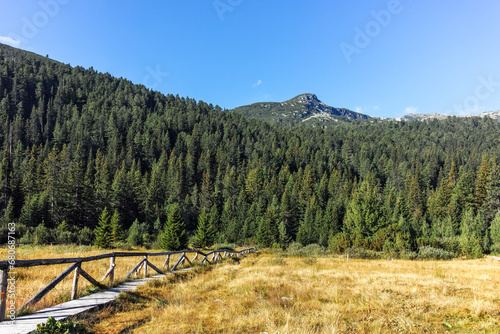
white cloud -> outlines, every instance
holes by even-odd
[[[262,84],[263,83],[262,80],[259,79],[254,85],[253,83],[253,87],[256,87]]]
[[[0,36],[0,43],[6,44],[9,45],[16,47],[17,47],[20,45],[21,41],[19,40],[17,40],[7,36]]]
[[[361,107],[355,107],[355,112],[360,113],[364,112],[363,111],[363,108]]]
[[[418,107],[409,106],[404,109],[404,114],[409,114],[416,113],[418,111]]]

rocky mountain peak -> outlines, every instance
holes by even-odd
[[[296,97],[295,100],[302,103],[313,102],[313,101],[320,102],[315,94],[311,94],[307,93],[308,94],[302,94]]]

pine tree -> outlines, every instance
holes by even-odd
[[[112,234],[112,241],[114,242],[118,242],[122,240],[123,240],[122,226],[121,225],[120,218],[119,214],[117,210],[115,210],[112,217],[111,218],[110,222]]]
[[[319,238],[318,231],[316,224],[317,213],[320,209],[314,196],[311,200],[311,202],[307,208],[305,213],[304,218],[300,225],[297,233],[297,237],[296,241],[303,245],[307,245],[313,243],[317,243]]]
[[[485,199],[487,195],[487,189],[488,181],[490,173],[490,166],[486,155],[483,155],[482,162],[478,171],[477,176],[476,186],[474,198],[475,204],[477,209],[481,208]]]
[[[286,226],[284,222],[285,221],[281,221],[278,226],[278,241],[280,244],[284,246],[288,244],[290,240],[290,238],[287,234]]]
[[[475,217],[472,207],[464,214],[462,220],[461,225],[461,229],[460,244],[462,255],[463,255],[469,258],[474,258],[479,257],[482,253],[481,241],[474,231],[474,221]]]
[[[492,244],[497,246],[497,249],[500,250],[500,212],[497,212],[492,222],[491,221],[490,232],[490,236]]]
[[[139,223],[138,219],[135,219],[130,228],[129,228],[127,240],[128,243],[133,246],[143,246],[149,242],[150,237],[148,233],[147,223]]]
[[[182,216],[180,208],[177,203],[173,204],[168,215],[167,221],[165,225],[163,233],[161,237],[161,245],[163,249],[170,250],[178,250],[185,249],[187,245],[187,239],[184,220]]]
[[[491,173],[490,181],[486,189],[487,190],[487,194],[485,198],[481,212],[486,222],[490,222],[495,218],[496,214],[500,212],[500,166],[497,166]]]
[[[266,248],[271,247],[272,245],[275,241],[273,237],[272,233],[270,233],[271,227],[271,218],[268,216],[263,216],[260,220],[256,237],[259,245],[259,247]]]
[[[113,241],[113,233],[109,213],[106,206],[100,215],[98,224],[95,230],[95,246],[102,248],[110,248]]]
[[[198,217],[198,224],[195,237],[195,243],[197,247],[201,247],[205,248],[210,246],[214,243],[215,234],[209,221],[209,217],[207,213],[205,208],[203,208]]]
[[[383,222],[381,221],[382,213],[381,209],[383,205],[383,203],[380,198],[378,188],[373,179],[369,179],[362,182],[358,189],[356,189],[350,202],[347,211],[344,224],[345,232],[357,235],[358,238],[365,238],[373,235],[381,226]]]
[[[221,222],[219,212],[216,204],[213,204],[210,210],[208,220],[210,227],[216,237],[218,231],[221,230]]]

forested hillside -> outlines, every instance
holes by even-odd
[[[420,246],[428,245],[469,255],[500,248],[500,206],[500,122],[487,118],[452,118],[422,122],[364,122],[340,123],[327,129],[304,127],[285,128],[241,116],[204,102],[172,95],[165,95],[94,70],[66,65],[0,44],[0,181],[1,243],[7,240],[7,222],[15,222],[17,237],[26,242],[94,242],[95,234],[102,237],[105,222],[113,220],[113,238],[138,245],[156,243],[167,221],[178,222],[191,241],[203,245],[219,242],[259,243],[263,247],[295,241],[305,244],[317,243],[337,251],[353,246],[390,251],[416,250]]]

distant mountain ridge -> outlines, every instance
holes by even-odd
[[[401,117],[392,118],[380,117],[372,117],[384,121],[414,121],[418,120],[419,121],[435,119],[442,120],[451,117],[459,117],[463,118],[467,117],[482,117],[480,118],[489,117],[495,119],[500,120],[500,110],[498,111],[494,111],[484,112],[480,114],[476,115],[472,115],[460,116],[447,114],[437,113],[431,113],[427,114],[421,113],[413,113],[405,115]]]
[[[485,112],[478,115],[464,116],[460,116],[438,113],[413,113],[398,117],[393,118],[389,117],[381,117],[371,116],[353,111],[346,108],[338,108],[329,106],[320,101],[315,94],[308,93],[297,96],[289,100],[282,102],[261,102],[243,106],[232,109],[232,111],[239,113],[248,118],[253,118],[265,121],[290,125],[294,125],[303,123],[313,125],[326,125],[331,122],[351,122],[357,120],[400,121],[420,121],[436,119],[441,120],[451,117],[491,117],[489,118],[500,120],[500,111],[495,111]]]
[[[373,117],[355,112],[345,108],[337,108],[329,106],[320,101],[315,94],[306,93],[297,96],[289,100],[282,102],[272,102],[256,103],[249,105],[238,107],[232,110],[241,114],[249,118],[254,118],[266,121],[274,122],[293,125],[305,122],[312,124],[320,124],[324,122],[350,122],[356,120],[367,120]]]

